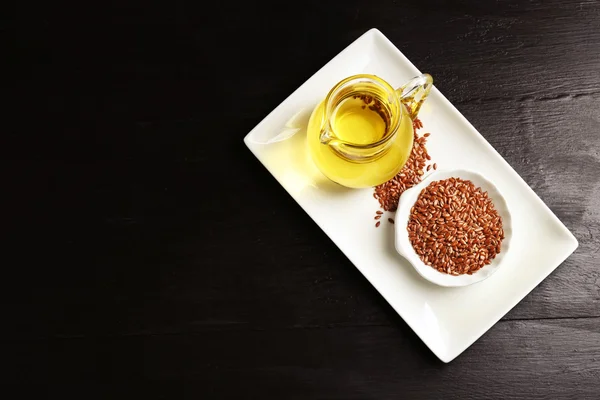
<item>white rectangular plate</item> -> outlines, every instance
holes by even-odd
[[[314,107],[338,81],[353,74],[368,73],[377,75],[397,87],[421,72],[378,30],[372,28],[329,62],[283,102],[251,131],[244,140],[249,149],[380,293],[433,352],[444,362],[449,362],[471,345],[544,279],[578,247],[577,240],[511,167],[435,87],[419,114],[426,131],[431,133],[427,146],[433,161],[443,168],[464,168],[478,171],[493,181],[504,196],[511,211],[513,223],[513,236],[510,249],[499,271],[484,282],[464,288],[442,288],[427,282],[394,250],[394,226],[385,221],[375,230],[373,216],[379,205],[372,195],[373,189],[345,190],[327,181],[315,170],[305,149],[305,129],[308,117]]]

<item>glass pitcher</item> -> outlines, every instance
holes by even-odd
[[[397,90],[376,75],[361,74],[346,78],[333,87],[325,99],[314,109],[309,121],[307,132],[307,140],[310,153],[315,164],[323,174],[336,183],[351,188],[371,187],[386,182],[397,174],[406,162],[412,149],[414,132],[412,122],[430,91],[433,83],[432,77],[427,74],[418,75]]]

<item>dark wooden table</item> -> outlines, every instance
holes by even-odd
[[[50,392],[88,390],[110,399],[119,394],[205,398],[473,399],[478,398],[599,398],[600,381],[600,3],[595,1],[347,1],[264,4],[218,2],[209,6],[107,6],[94,10],[86,3],[72,7],[18,5],[17,18],[3,21],[3,32],[12,44],[5,59],[12,72],[6,75],[10,105],[5,110],[2,152],[4,230],[1,349],[4,368],[1,382],[27,389],[41,384]],[[485,335],[449,365],[439,361],[365,279],[246,149],[241,139],[281,101],[338,52],[371,27],[377,27],[421,69],[434,75],[438,89],[473,123],[578,238],[579,249]]]

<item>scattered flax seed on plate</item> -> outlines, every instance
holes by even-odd
[[[407,189],[417,184],[422,180],[427,161],[431,159],[427,151],[426,144],[429,133],[419,137],[417,132],[423,125],[417,117],[413,122],[414,136],[414,144],[406,164],[396,176],[387,182],[375,187],[374,198],[378,200],[381,207],[386,211],[396,211],[401,194]],[[436,164],[433,164],[433,169],[436,169]],[[429,164],[427,171],[432,167]]]
[[[502,220],[487,192],[476,186],[470,181],[457,178],[450,178],[433,182],[423,189],[411,210],[407,227],[409,239],[415,251],[424,263],[444,273],[453,275],[470,274],[489,264],[501,250],[501,245],[504,235]]]

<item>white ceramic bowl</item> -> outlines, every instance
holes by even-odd
[[[419,184],[407,190],[401,195],[395,219],[395,243],[397,251],[410,262],[420,275],[429,281],[438,285],[448,287],[456,287],[465,286],[480,282],[486,279],[499,269],[505,254],[509,251],[512,232],[511,216],[505,200],[498,190],[495,185],[478,173],[466,170],[440,170],[431,174]],[[471,181],[477,186],[488,192],[488,196],[492,199],[494,205],[502,219],[505,237],[502,242],[502,250],[492,261],[489,265],[483,267],[471,275],[466,274],[455,276],[440,272],[428,265],[424,264],[414,250],[409,240],[407,228],[411,208],[416,202],[421,191],[432,182],[447,179],[453,177]]]

